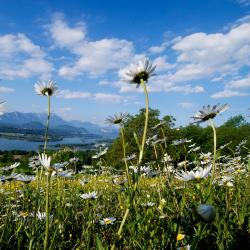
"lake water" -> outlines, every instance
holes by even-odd
[[[44,144],[43,142],[30,141],[24,140],[0,138],[0,150],[23,150],[30,151],[32,150],[37,151],[39,147],[42,148]],[[82,144],[94,143],[101,139],[97,139],[95,138],[89,139],[78,137],[72,137],[70,138],[63,138],[63,140],[59,141],[52,142],[48,142],[48,148],[55,148],[55,145],[75,144],[79,144],[79,148],[76,149],[81,149]]]

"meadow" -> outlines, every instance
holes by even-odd
[[[19,172],[20,163],[18,161],[0,168],[0,249],[212,249],[248,249],[250,242],[250,166],[249,137],[233,146],[234,142],[227,141],[223,145],[218,143],[219,139],[214,121],[217,115],[227,110],[229,105],[205,106],[192,117],[196,123],[208,123],[207,137],[211,139],[212,149],[207,151],[189,138],[172,139],[163,127],[167,125],[171,128],[171,120],[164,119],[157,123],[151,124],[148,92],[146,83],[153,74],[155,66],[147,60],[132,67],[125,77],[131,83],[143,88],[145,96],[145,109],[141,110],[140,123],[131,127],[132,118],[127,114],[121,114],[109,117],[106,121],[121,128],[119,137],[109,149],[103,144],[97,145],[97,150],[91,155],[92,165],[84,165],[83,161],[73,153],[73,157],[65,159],[66,150],[53,151],[47,150],[50,115],[50,99],[56,91],[57,87],[52,81],[40,83],[35,86],[36,92],[48,99],[48,117],[45,134],[44,151],[29,157],[26,168],[30,169],[29,175]]]

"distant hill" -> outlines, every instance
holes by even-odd
[[[113,138],[117,136],[119,130],[109,127],[103,127],[93,123],[89,122],[83,122],[75,120],[71,121],[67,121],[55,114],[52,114],[50,121],[50,128],[49,130],[51,135],[60,136],[65,136],[92,135],[96,135],[103,138]],[[15,131],[19,133],[38,134],[44,134],[45,125],[47,120],[47,114],[43,113],[32,113],[12,112],[3,114],[0,118],[0,132],[11,132],[15,133]]]

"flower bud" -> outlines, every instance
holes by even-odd
[[[200,205],[196,208],[196,210],[197,214],[203,219],[207,222],[212,222],[215,218],[216,214],[216,210],[215,209],[212,205],[206,204],[202,204]]]

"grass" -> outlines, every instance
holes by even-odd
[[[70,179],[52,176],[49,193],[50,217],[48,244],[47,249],[95,249],[99,238],[103,247],[108,249],[113,243],[119,249],[173,249],[189,244],[197,244],[196,249],[246,249],[249,239],[249,177],[245,174],[249,169],[249,165],[243,164],[235,174],[233,186],[213,184],[212,188],[213,196],[210,202],[216,209],[216,215],[215,220],[208,222],[203,220],[196,212],[196,207],[200,204],[206,203],[206,197],[211,177],[187,182],[177,180],[172,173],[168,181],[165,173],[153,178],[141,176],[133,203],[130,207],[130,212],[127,219],[122,237],[117,237],[117,232],[128,204],[128,191],[125,175],[117,176],[111,174],[92,176],[94,175],[79,174]],[[45,235],[46,216],[40,218],[35,214],[45,213],[46,185],[46,176],[42,176],[40,184],[38,178],[27,184],[17,181],[7,181],[1,184],[0,203],[0,244],[3,249],[42,249]],[[80,194],[97,191],[97,199],[81,199]],[[101,225],[100,220],[108,217],[113,217],[117,219],[113,224]],[[185,234],[184,239],[180,241],[176,240],[178,233]],[[81,180],[86,181],[84,185]]]

